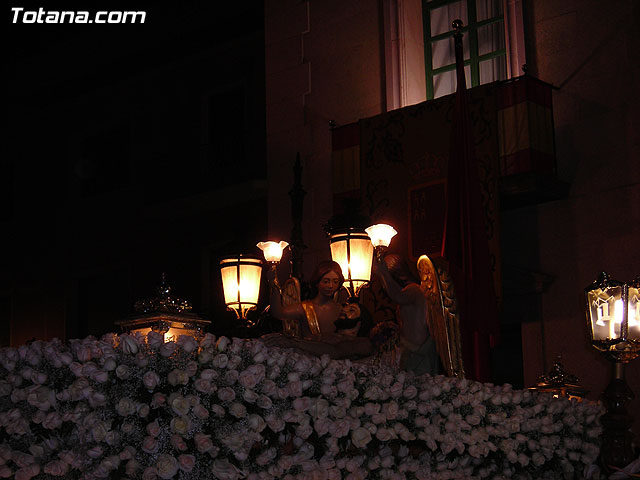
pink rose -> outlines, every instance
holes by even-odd
[[[159,444],[156,438],[151,436],[146,436],[143,440],[141,449],[146,453],[153,454],[157,453],[157,452],[159,448]]]
[[[160,433],[161,429],[159,424],[157,420],[155,420],[152,422],[146,425],[146,431],[149,435],[153,437],[157,437]]]
[[[207,394],[213,393],[213,387],[211,383],[211,381],[203,379],[204,378],[199,378],[195,380],[194,384],[194,388],[199,392]]]
[[[196,416],[198,418],[202,420],[206,420],[209,416],[209,412],[202,404],[198,404],[193,407],[193,412]]]
[[[178,435],[179,434],[176,434],[172,435],[170,440],[171,444],[175,450],[180,451],[186,451],[188,447],[187,446],[182,436]]]
[[[192,471],[195,465],[195,456],[186,454],[181,454],[178,458],[178,463],[180,470],[188,473]]]

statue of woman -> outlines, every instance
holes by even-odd
[[[297,336],[306,337],[333,333],[335,329],[334,323],[340,315],[342,307],[335,299],[335,295],[342,286],[344,279],[340,266],[335,261],[327,260],[319,263],[313,273],[310,282],[314,290],[312,299],[283,306],[281,292],[275,285],[275,272],[269,270],[268,279],[271,287],[271,314],[286,324],[293,322],[296,326]]]
[[[435,342],[428,328],[428,305],[426,296],[403,258],[398,255],[390,254],[376,264],[376,271],[381,277],[384,288],[391,300],[397,304],[397,316],[400,329],[398,341],[400,368],[412,371],[418,375],[425,373],[435,375],[439,373],[440,365]]]

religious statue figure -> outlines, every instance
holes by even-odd
[[[342,286],[344,279],[340,265],[333,261],[327,260],[319,263],[313,273],[310,282],[313,289],[313,295],[310,300],[300,301],[300,287],[296,279],[290,279],[285,285],[281,292],[275,283],[275,271],[269,271],[268,280],[271,286],[271,297],[270,302],[272,315],[283,322],[285,333],[298,337],[308,337],[312,335],[330,334],[335,331],[334,323],[341,313],[342,307],[335,299],[337,293]]]
[[[427,297],[405,260],[398,255],[390,254],[380,261],[376,262],[376,271],[380,275],[384,288],[391,300],[397,304],[397,316],[399,327],[397,347],[399,351],[396,356],[399,360],[399,367],[413,372],[418,375],[426,373],[433,375],[440,373],[441,368],[435,341],[428,327],[429,306]]]
[[[301,353],[319,356],[328,355],[333,359],[357,359],[371,356],[374,351],[369,335],[372,325],[371,315],[357,303],[357,299],[349,299],[341,308],[338,318],[334,322],[334,331],[315,335],[305,338],[300,338],[289,335],[277,334],[264,335],[263,340],[267,346],[275,346],[283,348],[293,348]]]

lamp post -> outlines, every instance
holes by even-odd
[[[247,320],[247,312],[256,307],[258,302],[262,269],[262,261],[256,257],[245,255],[235,255],[235,256],[224,258],[220,261],[220,268],[222,280],[225,303],[228,309],[234,311],[239,319]]]
[[[624,366],[640,355],[640,276],[630,283],[623,283],[612,279],[603,271],[595,282],[585,288],[587,321],[592,345],[614,364],[613,378],[605,390],[603,397],[608,412],[601,419],[603,427],[603,440],[600,458],[603,467],[610,472],[613,467],[623,468],[634,460],[633,441],[633,434],[630,429],[632,418],[627,412],[627,405],[635,397],[624,378]]]

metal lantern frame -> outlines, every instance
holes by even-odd
[[[351,297],[357,296],[361,287],[370,282],[374,248],[370,238],[364,229],[352,228],[348,228],[334,231],[330,233],[330,246],[332,259],[341,266],[345,279],[346,287]],[[365,274],[360,277],[355,277],[354,268],[352,267],[353,253],[353,249],[352,243],[354,240],[361,241],[368,251],[365,262],[368,262],[359,270]],[[337,258],[336,249],[333,247],[340,242],[346,242],[345,254],[343,258]]]
[[[239,319],[247,320],[247,313],[256,308],[258,303],[263,262],[261,259],[256,256],[243,254],[236,254],[238,255],[226,256],[220,260],[220,268],[223,287],[224,300],[228,309],[234,311]],[[255,291],[255,298],[244,299],[240,286],[244,283],[243,272],[245,266],[251,267],[255,267],[258,273],[252,278],[256,280]],[[235,289],[237,292],[234,299],[227,295],[227,291],[231,288],[225,285],[225,279],[233,277],[224,275],[223,270],[230,268],[235,268],[236,272],[235,279]]]
[[[585,288],[587,322],[592,346],[606,356],[613,364],[613,375],[611,381],[603,393],[603,398],[607,411],[600,419],[603,429],[599,462],[607,474],[625,467],[635,458],[633,443],[633,433],[630,428],[633,418],[628,414],[627,408],[634,395],[625,380],[624,369],[626,364],[638,357],[640,350],[640,328],[637,316],[640,293],[640,277],[629,283],[612,280],[606,272],[602,272],[596,281]],[[630,292],[634,303],[634,328],[630,332],[629,308]],[[619,333],[616,334],[616,325],[618,318],[620,325]],[[617,308],[621,308],[621,316],[616,315]]]
[[[612,280],[606,272],[602,272],[596,281],[585,288],[586,312],[586,319],[591,343],[594,348],[605,354],[613,361],[627,363],[640,355],[640,329],[635,318],[629,319],[630,291],[634,300],[634,306],[637,313],[637,305],[640,288],[640,277],[629,283]],[[608,328],[608,335],[603,335],[601,328]],[[618,333],[616,333],[618,322],[620,327]],[[633,331],[629,328],[632,323],[634,327]],[[616,314],[621,307],[621,315]],[[609,322],[606,326],[604,322]]]

